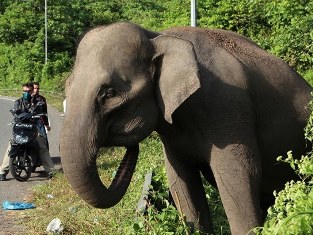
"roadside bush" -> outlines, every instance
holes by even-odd
[[[24,44],[20,44],[4,45],[2,42],[0,45],[0,75],[1,87],[10,88],[15,87],[19,87],[24,82],[31,80],[38,80],[40,81],[43,65],[38,59],[38,55],[40,55],[40,51],[38,51],[37,45],[34,43],[29,41],[25,41]]]
[[[264,9],[264,14],[266,17],[271,29],[271,33],[263,42],[266,40],[266,43],[271,51],[276,55],[286,61],[298,71],[302,72],[313,67],[313,17],[311,13],[313,10],[313,1],[309,0],[300,0],[294,1],[278,0],[276,1],[268,1]]]
[[[264,35],[270,30],[270,26],[267,21],[264,15],[263,8],[266,3],[264,1],[254,0],[211,0],[205,1],[200,1],[198,10],[199,16],[198,22],[200,26],[205,27],[213,27],[230,30],[241,34],[251,38],[255,41],[257,39],[256,35]]]

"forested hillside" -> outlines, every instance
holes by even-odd
[[[131,21],[152,30],[160,30],[170,27],[181,25],[190,25],[190,0],[159,1],[147,0],[47,0],[48,8],[47,14],[48,24],[48,61],[45,65],[45,13],[45,0],[0,0],[0,88],[17,87],[21,82],[29,80],[41,81],[43,86],[56,91],[63,91],[63,84],[71,69],[75,54],[75,50],[80,39],[87,30],[95,26],[120,21]],[[251,38],[263,47],[285,60],[312,83],[313,79],[313,14],[313,0],[277,0],[273,1],[255,0],[197,0],[198,26],[220,28],[233,30]]]

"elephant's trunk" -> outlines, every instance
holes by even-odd
[[[115,176],[111,184],[107,189],[102,182],[97,171],[96,160],[96,153],[90,153],[93,151],[81,150],[81,147],[78,151],[76,147],[71,147],[67,144],[63,144],[64,140],[62,136],[60,149],[63,169],[66,177],[72,187],[83,200],[95,207],[100,208],[108,208],[117,204],[123,197],[129,185],[138,159],[139,147],[138,145],[127,147],[127,150]]]

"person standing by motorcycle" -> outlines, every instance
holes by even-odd
[[[40,125],[43,125],[39,123],[38,124],[39,134],[36,139],[36,144],[38,147],[38,153],[42,164],[47,174],[49,179],[53,176],[54,172],[54,165],[52,161],[51,157],[46,144],[46,140],[43,133],[40,130]],[[25,112],[29,112],[33,110],[35,107],[37,103],[32,99],[33,85],[32,83],[26,83],[22,85],[23,91],[23,96],[15,101],[14,105],[14,109],[15,109],[17,113]],[[0,167],[0,181],[5,181],[6,179],[6,175],[8,174],[9,170],[9,160],[8,151],[6,151],[2,164]],[[8,150],[11,149],[9,145]]]
[[[51,130],[50,123],[48,117],[46,98],[43,96],[39,94],[40,89],[39,82],[33,82],[32,85],[33,85],[33,89],[31,101],[33,107],[37,107],[36,106],[38,102],[42,102],[45,104],[41,105],[41,113],[46,115],[41,116],[41,122],[38,123],[38,129],[41,135],[45,138],[47,147],[49,150],[49,146],[47,132]]]

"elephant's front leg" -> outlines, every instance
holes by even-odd
[[[229,221],[232,234],[237,235],[247,234],[251,229],[261,224],[261,214],[259,193],[259,189],[261,173],[260,158],[256,145],[250,143],[254,141],[251,137],[249,146],[242,144],[233,144],[221,149],[213,146],[211,154],[211,159],[210,163],[222,201],[223,205]]]
[[[198,229],[203,232],[210,234],[214,233],[213,232],[213,228],[210,217],[208,203],[205,194],[199,170],[194,166],[188,163],[178,160],[185,156],[177,156],[177,153],[173,153],[169,147],[164,146],[166,167],[167,174],[170,186],[170,190],[174,199],[175,204],[180,211],[186,218],[187,223],[192,228]]]

